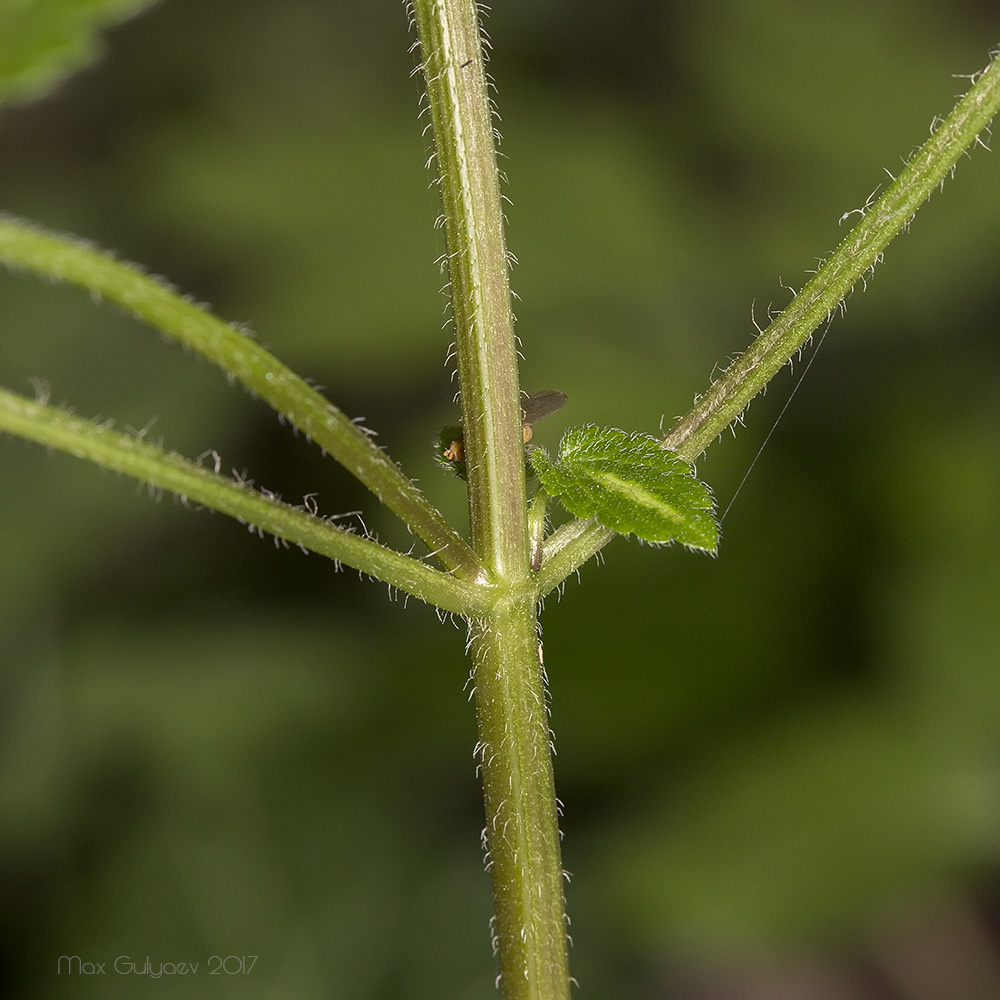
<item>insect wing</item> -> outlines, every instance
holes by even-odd
[[[522,401],[523,424],[529,426],[557,412],[565,403],[567,399],[566,395],[556,390],[542,390],[532,394]]]

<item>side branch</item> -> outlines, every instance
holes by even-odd
[[[919,208],[953,171],[960,156],[975,144],[984,145],[979,137],[1000,108],[1000,61],[996,56],[945,120],[937,123],[929,140],[910,159],[904,170],[783,312],[761,334],[747,351],[725,372],[663,438],[663,446],[692,463],[737,418],[750,401],[791,358],[821,324],[831,316],[857,281],[879,262],[887,244],[908,225]],[[538,579],[539,596],[552,591],[608,542],[613,535],[594,520],[576,520],[562,526],[544,542],[542,567]]]
[[[995,58],[945,120],[937,124],[929,140],[913,155],[902,172],[789,305],[759,336],[751,346],[665,436],[663,446],[693,462],[741,412],[843,301],[857,281],[879,262],[888,243],[909,225],[917,210],[954,169],[959,157],[976,142],[1000,107],[1000,62]]]
[[[250,526],[359,570],[447,611],[466,616],[482,613],[488,592],[484,586],[461,580],[335,525],[308,510],[295,507],[149,443],[0,388],[0,430],[79,457],[226,514]]]
[[[21,220],[0,214],[0,262],[15,270],[24,270],[78,286],[104,298],[206,357],[273,407],[361,481],[418,535],[446,568],[471,579],[482,576],[482,567],[472,550],[399,467],[359,427],[307,383],[239,329],[223,321],[136,268],[76,240],[47,233]]]

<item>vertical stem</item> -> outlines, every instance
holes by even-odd
[[[483,783],[487,818],[486,837],[495,901],[495,945],[500,965],[503,996],[508,1000],[569,1000],[569,980],[563,880],[550,741],[541,657],[535,615],[535,592],[497,604],[488,620],[473,623],[473,654],[479,743],[477,750]]]
[[[537,591],[530,573],[523,438],[516,349],[494,141],[475,0],[412,0],[433,127],[444,215],[462,406],[473,548],[492,577],[496,597],[491,607],[470,623],[470,650],[474,664],[480,764],[486,807],[486,837],[495,903],[495,938],[505,1000],[569,1000],[569,979],[561,862],[549,732],[536,619]]]
[[[444,217],[463,417],[473,547],[499,578],[521,581],[527,575],[528,557],[524,464],[516,349],[496,157],[475,0],[413,0],[434,133]]]

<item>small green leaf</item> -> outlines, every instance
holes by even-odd
[[[559,458],[554,462],[542,448],[532,450],[531,461],[546,492],[559,498],[568,511],[579,517],[596,517],[605,527],[622,534],[633,534],[654,544],[675,541],[689,547],[714,552],[719,541],[712,496],[707,486],[694,477],[687,462],[663,448],[657,439],[648,435],[592,426],[570,429],[561,441]]]
[[[101,29],[131,16],[149,4],[152,0],[0,0],[0,104],[42,96],[66,76],[97,58],[100,52],[96,36]]]

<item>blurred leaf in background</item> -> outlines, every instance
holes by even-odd
[[[844,1000],[902,992],[917,925],[937,929],[948,998],[981,997],[947,963],[984,936],[977,972],[988,984],[997,944],[983,915],[996,910],[1000,693],[996,672],[1000,490],[995,268],[1000,234],[995,158],[978,151],[924,210],[832,332],[726,519],[718,560],[615,542],[543,616],[555,730],[575,974],[588,993],[613,998],[773,997],[795,969],[802,996],[833,969]],[[130,483],[14,441],[0,442],[0,667],[4,693],[0,745],[4,996],[151,996],[162,981],[56,976],[59,955],[204,962],[212,955],[260,955],[250,975],[173,979],[171,996],[474,997],[490,991],[489,888],[477,842],[482,820],[461,632],[312,556],[272,549],[227,520],[148,499]],[[551,452],[566,425],[593,422],[654,433],[706,386],[713,367],[744,347],[767,312],[845,232],[838,224],[922,138],[996,41],[991,13],[973,3],[627,2],[621,5],[508,0],[489,17],[499,101],[525,386],[559,385],[570,403],[535,431]],[[402,4],[168,0],[105,36],[105,59],[44,99],[0,116],[2,207],[117,250],[255,330],[262,341],[369,427],[452,517],[465,517],[461,483],[435,469],[430,440],[456,418],[438,256],[442,253]],[[211,369],[81,294],[1,275],[0,382],[23,391],[43,378],[55,401],[150,432],[190,456],[210,450],[293,502],[312,492],[326,514],[363,509],[367,527],[404,546],[408,537],[327,460]],[[744,428],[697,463],[724,511],[807,359],[752,406]]]
[[[149,4],[152,0],[1,0],[0,5],[0,101],[35,98],[53,90],[61,79],[92,61],[100,50],[95,37],[100,29],[133,15]]]

